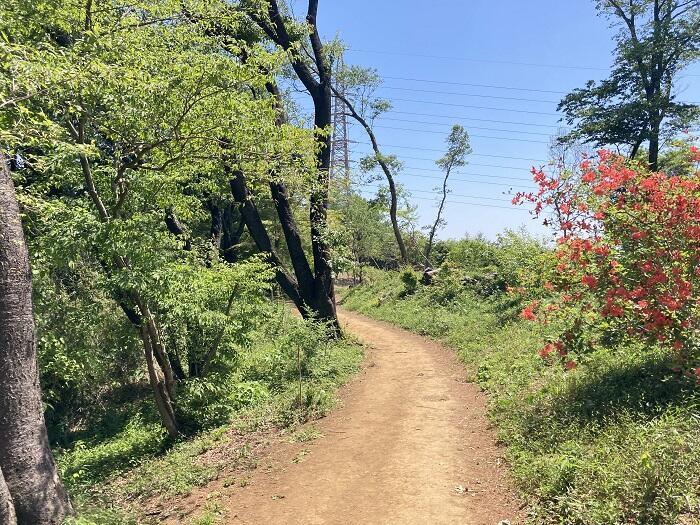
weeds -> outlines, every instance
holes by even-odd
[[[249,445],[231,442],[233,436],[276,427],[287,428],[323,416],[334,406],[336,388],[357,370],[362,354],[360,346],[350,341],[334,341],[326,337],[325,328],[294,318],[283,305],[267,327],[250,336],[250,345],[240,349],[231,369],[217,369],[218,376],[189,385],[182,396],[185,409],[201,415],[198,425],[204,429],[188,439],[173,444],[158,423],[144,389],[143,396],[110,410],[120,415],[115,424],[107,425],[105,432],[76,434],[80,439],[57,451],[57,458],[62,475],[80,512],[80,518],[72,520],[71,525],[137,525],[135,503],[156,497],[168,498],[186,494],[218,477],[223,470],[238,465],[253,467],[256,462]],[[215,523],[220,517],[218,511],[210,509],[196,523]],[[293,435],[301,442],[318,437],[312,426],[306,432],[300,431]],[[220,449],[227,452],[208,456],[208,451]],[[237,484],[244,486],[248,481],[242,478]]]

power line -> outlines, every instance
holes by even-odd
[[[456,117],[452,115],[443,115],[431,113],[408,112],[391,109],[387,112],[417,116],[428,116],[433,117],[454,119],[468,121],[474,121],[507,124],[550,128],[557,129],[562,126],[522,122],[487,119],[464,117]]]
[[[519,208],[512,206],[502,206],[491,204],[484,204],[475,202],[453,201],[448,199],[446,200],[446,204],[458,204],[481,207],[501,209],[523,212],[529,211],[523,208]],[[413,200],[418,200],[429,201],[434,202],[434,199],[429,198],[425,197],[419,197],[411,196],[410,198]],[[360,189],[368,188],[366,186]]]
[[[553,116],[558,116],[560,113],[543,112],[527,110],[522,110],[507,108],[500,108],[474,105],[470,105],[451,103],[426,100],[407,99],[399,98],[392,98],[392,101],[406,102],[424,104],[431,104],[449,106],[496,111],[505,111],[519,113]],[[532,125],[531,123],[526,125]]]
[[[506,156],[489,154],[484,154],[472,153],[471,156],[480,156],[496,158],[501,158],[515,160],[521,160],[539,162],[547,162],[536,159],[517,157]],[[402,149],[408,149],[424,151],[430,151],[443,153],[443,150],[430,148],[424,148],[412,146],[406,146],[387,144],[381,145],[385,147],[390,147]],[[372,145],[369,142],[351,141],[352,143],[364,145]]]
[[[454,107],[461,107],[475,109],[481,109],[493,111],[502,111],[518,113],[533,114],[540,115],[557,116],[559,113],[543,112],[527,110],[522,110],[506,108],[484,107],[486,106],[471,105],[423,100],[393,98],[394,101],[406,102],[424,104],[440,105]]]
[[[492,95],[476,94],[467,93],[432,90],[411,88],[407,88],[392,86],[382,86],[379,88],[384,89],[415,92],[428,93],[447,95],[452,95],[482,98],[530,102],[539,103],[558,104],[558,101],[537,99],[533,99],[518,97],[509,97]]]
[[[422,54],[377,50],[359,49],[349,48],[347,51],[358,53],[378,54],[415,57],[426,58],[476,62],[487,63],[491,63],[532,67],[541,67],[559,69],[598,71],[609,71],[609,68],[582,66],[575,66],[559,64],[549,64],[525,62],[496,60],[492,59],[485,59],[469,57],[460,57]]]
[[[503,182],[494,182],[479,180],[464,179],[457,177],[450,177],[450,181],[464,182],[483,185],[494,186],[511,189],[515,188],[525,190],[530,190],[533,188],[529,186],[523,186],[501,183]],[[408,177],[438,180],[441,178],[436,176],[407,173],[403,173],[398,176],[398,179],[405,176]],[[520,181],[524,183],[528,181]]]
[[[423,79],[403,77],[386,76],[382,76],[383,79],[419,82],[438,84],[463,86],[474,87],[478,87],[507,90],[533,92],[565,95],[567,92],[563,91],[545,90],[541,89],[516,87],[490,84],[482,84],[448,81],[444,81],[429,79]]]
[[[527,183],[531,182],[531,179],[528,179],[520,177],[506,177],[498,175],[493,175],[481,173],[466,172],[460,171],[454,171],[453,174],[458,175],[472,176],[503,180],[510,180],[518,182]],[[443,174],[444,172],[440,170],[436,169],[424,168],[412,166],[405,166],[405,169],[409,170],[413,170],[422,171],[439,174]],[[403,173],[401,172],[396,175],[400,177]],[[351,161],[351,163],[355,163],[355,161]]]
[[[450,177],[450,181],[466,182],[468,183],[485,185],[511,189],[515,188],[525,190],[531,190],[532,187],[521,186],[517,185],[506,184],[499,182],[492,182],[480,180],[476,180],[466,179],[455,177]],[[407,177],[431,179],[435,180],[439,180],[441,178],[435,176],[415,174],[409,173],[402,173],[397,177],[400,181],[400,178],[405,176]],[[525,180],[520,182],[526,182]]]
[[[486,139],[505,140],[543,144],[549,144],[549,142],[545,141],[532,140],[528,139],[522,139],[510,137],[498,137],[470,134],[470,137]],[[422,130],[387,126],[375,125],[374,128],[389,129],[393,130],[404,131],[445,135],[445,133],[441,131],[426,130]]]
[[[452,201],[447,199],[445,203],[446,205],[451,204],[457,204],[473,206],[493,208],[501,209],[520,212],[529,212],[529,210],[523,208],[519,208],[512,206],[502,206],[486,204],[480,204],[471,202],[457,201]],[[433,199],[418,197],[413,197],[413,199],[420,200],[429,201],[433,201]]]
[[[469,125],[468,130],[474,129],[486,131],[491,131],[523,134],[528,135],[535,135],[552,137],[552,133],[531,132],[519,130],[504,129],[498,128],[493,128],[474,126]],[[390,121],[410,123],[434,125],[450,125],[450,123],[443,122],[425,121],[406,119],[397,119],[383,116],[379,119],[382,121],[386,120]]]
[[[500,165],[489,164],[469,162],[469,166],[474,166],[496,168],[512,170],[519,171],[529,170],[529,168],[525,168],[521,167]],[[400,158],[406,159],[426,161],[432,162],[434,163],[436,159],[423,158],[415,157],[403,156]],[[368,154],[372,156],[373,152],[367,153],[356,150],[348,150],[352,153],[359,154]],[[354,160],[350,160],[351,163],[358,163]]]
[[[465,198],[470,198],[486,200],[494,201],[504,203],[508,202],[502,198],[490,197],[479,195],[471,195],[455,194],[449,191],[448,190],[448,195]],[[404,187],[407,191],[421,193],[425,193],[435,195],[441,195],[440,192],[426,190],[422,190],[414,188],[410,188]],[[366,187],[379,188],[383,186],[379,185],[365,184],[361,187]]]

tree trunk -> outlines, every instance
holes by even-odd
[[[658,161],[660,146],[660,120],[656,117],[652,122],[650,131],[649,148],[649,154],[648,158],[651,171],[657,171],[658,167]]]
[[[223,214],[223,228],[221,240],[220,251],[222,256],[227,262],[232,264],[237,261],[238,257],[236,251],[236,247],[240,241],[245,229],[245,222],[240,214],[234,214],[235,209],[234,205],[229,203],[224,209]]]
[[[179,433],[179,429],[171,397],[162,379],[155,366],[154,359],[153,347],[149,332],[146,326],[141,326],[140,333],[144,348],[150,385],[154,394],[157,409],[161,417],[161,420],[169,435],[173,439],[178,437]]]
[[[250,16],[269,38],[289,53],[291,65],[299,79],[311,95],[314,106],[315,139],[318,147],[316,157],[316,187],[311,191],[309,212],[313,263],[313,287],[309,294],[305,294],[300,288],[303,280],[298,276],[297,291],[302,293],[301,305],[311,307],[317,319],[327,322],[333,329],[336,335],[341,335],[340,325],[337,319],[330,247],[326,241],[327,217],[329,198],[331,136],[328,132],[331,125],[331,76],[322,42],[317,27],[318,0],[309,0],[306,19],[309,29],[309,41],[313,54],[312,58],[314,66],[310,67],[290,36],[283,13],[280,9],[277,0],[267,0],[267,16],[262,18],[255,8],[249,12]],[[277,87],[274,83],[268,83],[266,87],[275,100],[277,107],[277,124],[281,125],[286,119]],[[250,222],[247,229],[253,234]],[[295,301],[298,306],[301,302]]]
[[[17,524],[14,505],[2,472],[0,468],[0,525],[15,525]]]
[[[134,308],[121,299],[116,299],[129,320],[138,331],[143,344],[149,377],[149,383],[153,391],[157,409],[161,417],[161,421],[171,437],[176,438],[179,432],[179,428],[175,414],[174,407],[174,399],[163,385],[163,381],[161,380],[154,363],[154,346],[147,326],[144,322],[143,316]],[[166,358],[164,364],[159,361],[157,363],[161,370],[169,369],[173,370],[167,357]],[[184,379],[184,371],[180,370],[180,371]],[[178,365],[181,370],[181,366],[178,359]]]
[[[350,112],[350,115],[362,125],[370,139],[376,159],[383,171],[387,180],[389,188],[391,201],[390,206],[390,218],[395,238],[404,264],[408,263],[408,255],[398,222],[397,214],[398,210],[398,198],[394,179],[390,169],[382,155],[375,135],[372,129],[368,123],[355,109],[347,97],[334,88],[332,88],[334,94],[338,99],[342,101]]]
[[[26,244],[20,218],[20,211],[5,155],[0,157],[0,463],[6,487],[13,500],[18,525],[59,525],[73,510],[67,494],[60,481],[50,447],[44,419],[36,357],[37,343],[33,314],[31,274]]]
[[[174,403],[175,395],[175,385],[176,381],[175,374],[163,344],[158,324],[150,308],[140,296],[134,294],[136,303],[140,312],[143,325],[147,331],[151,350],[155,356],[163,373],[165,385],[171,403]]]
[[[443,210],[447,195],[447,183],[451,170],[451,166],[447,168],[445,177],[443,182],[443,186],[442,190],[443,192],[441,201],[438,210],[437,214],[436,219],[430,231],[427,245],[425,254],[426,264],[430,265],[430,257],[432,249],[435,234],[438,227],[441,219],[441,215]]]

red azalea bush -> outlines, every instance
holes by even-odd
[[[522,312],[522,317],[549,325],[557,335],[539,351],[542,357],[561,356],[568,369],[576,366],[570,352],[579,354],[600,344],[616,344],[628,339],[655,341],[672,348],[683,365],[697,366],[700,325],[700,178],[697,171],[686,176],[668,176],[661,172],[651,172],[607,151],[600,151],[596,162],[584,161],[579,172],[549,176],[542,170],[533,169],[534,179],[540,189],[535,193],[520,193],[513,200],[514,204],[533,203],[536,216],[547,215],[545,221],[558,231],[558,239],[543,298],[528,305]],[[698,149],[690,149],[691,160],[696,163],[700,160]],[[700,378],[700,367],[690,371]]]

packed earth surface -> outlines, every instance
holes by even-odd
[[[294,444],[284,440],[273,446],[263,468],[256,469],[245,486],[227,492],[218,502],[226,508],[227,523],[254,524],[426,524],[495,524],[505,521],[515,524],[523,521],[523,507],[508,479],[502,454],[486,416],[486,398],[477,385],[465,381],[466,372],[452,351],[429,339],[355,313],[341,311],[341,319],[346,331],[358,337],[368,347],[364,371],[342,390],[340,407],[316,425],[319,437],[311,442]],[[210,488],[205,487],[191,499],[203,503]]]

